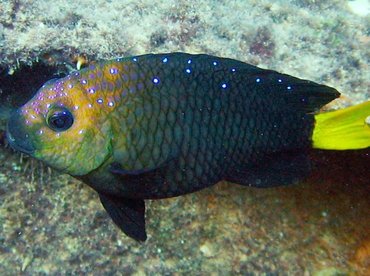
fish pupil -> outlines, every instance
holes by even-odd
[[[63,111],[58,111],[49,117],[48,121],[48,125],[52,130],[57,131],[64,131],[68,129],[72,126],[74,120],[72,114],[67,110],[61,110]]]

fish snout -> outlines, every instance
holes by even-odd
[[[6,134],[8,142],[13,149],[20,151],[27,154],[32,154],[35,150],[27,132],[23,118],[19,113],[20,112],[16,111],[11,113],[11,115],[8,121]]]

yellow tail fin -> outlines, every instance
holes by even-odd
[[[370,147],[370,100],[361,104],[335,111],[316,114],[315,117],[316,122],[315,125],[312,138],[313,142],[313,147],[319,149],[338,150],[361,149]]]

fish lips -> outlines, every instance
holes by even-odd
[[[9,143],[12,148],[16,150],[20,151],[26,154],[32,155],[35,150],[35,149],[33,145],[25,128],[24,122],[23,122],[22,118],[18,112],[13,112],[8,120],[6,136]]]

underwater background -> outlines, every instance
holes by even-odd
[[[319,152],[313,158],[317,161],[313,175],[306,181],[296,185],[266,189],[249,188],[230,183],[220,183],[203,191],[181,197],[147,202],[147,217],[148,241],[139,243],[127,237],[113,224],[101,205],[95,192],[86,185],[66,175],[61,174],[9,149],[2,130],[0,144],[0,275],[90,274],[95,275],[180,275],[184,274],[201,275],[289,274],[302,275],[370,275],[370,150],[352,152],[332,153]],[[210,54],[241,60],[261,67],[275,70],[335,87],[347,97],[338,105],[350,105],[370,99],[370,1],[318,0],[240,1],[167,1],[87,0],[70,3],[63,1],[0,1],[0,129],[4,130],[7,116],[10,110],[24,103],[48,79],[61,76],[92,60],[142,54],[179,51]]]

